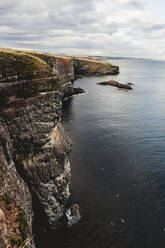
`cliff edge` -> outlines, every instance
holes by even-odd
[[[69,159],[72,143],[61,124],[61,111],[63,98],[73,94],[73,83],[77,75],[82,75],[115,74],[119,73],[119,68],[106,62],[80,57],[62,56],[50,54],[43,54],[30,51],[24,51],[8,49],[0,49],[0,166],[0,220],[1,224],[0,233],[0,247],[18,247],[26,242],[27,247],[34,247],[32,226],[33,216],[33,204],[34,200],[40,205],[43,223],[53,229],[66,225],[67,219],[67,212],[70,207],[68,203],[70,195],[69,187],[71,172]]]

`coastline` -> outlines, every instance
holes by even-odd
[[[0,49],[0,63],[1,67],[0,76],[0,82],[1,108],[0,112],[1,120],[1,136],[0,142],[2,160],[1,161],[4,170],[1,175],[4,179],[1,188],[1,202],[0,206],[3,213],[4,229],[7,230],[1,238],[1,243],[17,245],[22,243],[29,239],[31,240],[27,247],[35,247],[33,239],[29,238],[32,236],[33,203],[35,201],[42,208],[42,224],[54,230],[67,224],[66,213],[74,204],[72,203],[68,206],[70,195],[69,189],[71,172],[69,160],[72,143],[71,139],[67,135],[61,124],[61,117],[62,99],[70,96],[74,94],[73,82],[77,76],[104,75],[115,75],[119,73],[119,67],[102,61],[79,57],[61,56],[24,51],[7,49]],[[4,197],[10,200],[10,211],[16,215],[15,219],[12,227],[5,224],[6,214],[10,215],[4,201]],[[21,223],[16,220],[21,211],[26,221],[26,229],[24,226],[22,232],[20,231]],[[17,188],[12,192],[13,183]],[[7,172],[14,176],[9,177]],[[20,198],[23,193],[24,199]],[[20,185],[19,180],[21,180],[22,186]],[[11,203],[16,199],[15,204]],[[16,212],[16,208],[20,210]],[[19,231],[14,232],[15,229]]]

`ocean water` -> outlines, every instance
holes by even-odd
[[[112,63],[120,66],[120,74],[116,76],[94,77],[87,77],[78,80],[74,83],[76,87],[81,87],[87,91],[87,94],[75,96],[64,102],[62,122],[68,133],[74,142],[71,158],[72,170],[72,178],[71,189],[73,201],[79,204],[82,217],[81,221],[70,229],[64,230],[57,232],[46,233],[41,239],[40,247],[81,248],[165,248],[165,62],[148,60],[124,59],[120,60],[111,60]],[[111,86],[102,86],[95,84],[104,80],[114,79],[120,82],[127,82],[134,83],[133,90],[131,91],[122,90]]]

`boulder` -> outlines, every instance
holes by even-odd
[[[74,89],[73,94],[79,94],[86,93],[84,92],[86,91],[81,88],[74,88],[73,91]]]

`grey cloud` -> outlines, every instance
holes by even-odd
[[[85,54],[98,54],[102,55],[106,54],[117,56],[117,55],[126,56],[150,57],[155,56],[155,52],[151,53],[151,44],[149,50],[148,45],[152,43],[153,49],[165,43],[165,39],[163,35],[158,38],[154,35],[165,29],[165,23],[153,19],[151,14],[146,11],[144,7],[146,6],[147,0],[86,0],[40,0],[36,1],[32,0],[7,0],[0,3],[0,47],[9,46],[19,48],[26,48],[51,52],[64,53],[62,52]],[[162,57],[162,53],[157,50],[157,57]]]

